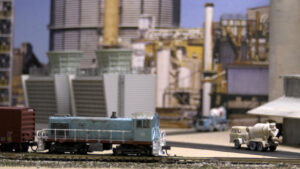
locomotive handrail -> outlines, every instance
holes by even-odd
[[[67,132],[72,132],[74,136],[73,138],[76,142],[77,138],[78,140],[77,136],[77,132],[85,132],[86,135],[85,138],[87,142],[89,140],[88,135],[88,133],[94,132],[97,133],[97,139],[99,143],[101,139],[101,133],[109,133],[109,138],[111,143],[112,141],[112,133],[121,133],[122,135],[122,142],[126,141],[125,140],[125,133],[129,133],[132,131],[128,130],[98,130],[80,129],[43,129],[37,131],[37,136],[42,139],[46,139],[49,138],[49,131],[54,131],[53,137],[54,135],[54,139],[56,142],[58,138],[60,139],[64,139],[71,138],[67,136]],[[60,131],[63,131],[63,138],[61,138],[56,134]]]

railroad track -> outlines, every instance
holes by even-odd
[[[195,157],[191,157],[169,156],[156,157],[132,156],[123,156],[103,155],[95,154],[85,155],[63,154],[34,153],[0,153],[0,159],[7,160],[15,160],[38,161],[86,161],[109,162],[130,162],[149,163],[153,163],[176,164],[184,164],[207,163],[213,163],[218,164],[227,163],[239,165],[263,165],[280,164],[284,164],[295,165],[300,166],[300,159],[292,159],[280,158],[282,159],[274,158],[242,158],[220,157],[209,158]]]

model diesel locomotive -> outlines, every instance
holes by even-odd
[[[37,131],[38,150],[49,150],[50,153],[61,153],[68,152],[72,153],[85,154],[88,152],[109,150],[113,149],[113,153],[116,155],[126,155],[130,154],[145,155],[162,155],[167,153],[166,151],[171,148],[166,145],[165,136],[165,132],[159,130],[159,117],[157,114],[148,117],[146,114],[134,114],[132,118],[115,118],[95,117],[73,117],[69,116],[61,117],[49,117],[49,128]]]

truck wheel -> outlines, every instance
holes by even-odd
[[[210,125],[209,128],[209,132],[213,132],[214,130],[214,126]]]
[[[260,142],[258,143],[257,144],[257,150],[260,151],[264,151],[266,149],[262,146],[264,145]]]
[[[228,130],[227,129],[227,124],[223,124],[222,127],[222,131]]]
[[[249,144],[249,148],[251,151],[255,151],[257,147],[257,144],[254,142],[250,142]]]
[[[234,142],[234,146],[236,149],[240,149],[241,147],[241,145],[238,140],[235,140]]]
[[[278,146],[271,146],[269,147],[271,152],[275,151],[277,147]]]

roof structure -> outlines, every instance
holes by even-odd
[[[248,111],[248,114],[266,116],[273,116],[289,118],[293,118],[300,119],[300,98],[288,97],[284,96],[269,102],[263,105]]]

